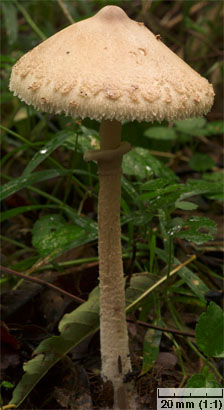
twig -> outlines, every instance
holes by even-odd
[[[156,288],[160,285],[167,280],[167,275],[165,275],[153,285],[148,289],[133,302],[126,308],[127,311],[131,311],[129,310],[131,309],[144,298]],[[183,263],[179,265],[170,272],[169,277],[173,276],[174,274],[190,263],[196,259],[196,255],[192,255],[190,258]]]
[[[160,151],[153,150],[149,150],[149,153],[153,155],[164,157],[176,159],[176,158],[180,158],[182,160],[186,162],[189,162],[189,158],[181,154],[183,153],[179,152],[176,154],[168,153]]]
[[[0,267],[0,271],[2,271],[7,274],[12,275],[14,275],[23,279],[26,280],[36,283],[40,284],[41,285],[46,286],[54,290],[71,298],[77,302],[79,303],[83,303],[86,301],[82,299],[60,288],[52,284],[37,278],[27,276],[21,273],[5,267],[1,266]]]
[[[74,20],[66,7],[62,0],[57,0],[57,1],[63,12],[66,17],[71,24],[75,23],[74,22]]]
[[[195,335],[193,333],[182,331],[175,329],[166,328],[150,324],[142,321],[136,320],[127,319],[127,321],[133,323],[137,324],[150,328],[157,330],[159,330],[163,332],[166,332],[180,335],[185,336],[191,337],[195,337]]]

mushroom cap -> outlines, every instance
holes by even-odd
[[[206,79],[202,77],[173,52],[156,36],[141,23],[131,20],[122,9],[116,6],[105,6],[95,16],[71,25],[47,39],[22,57],[13,67],[10,82],[10,90],[22,100],[40,110],[57,114],[62,113],[76,117],[95,119],[153,121],[171,120],[199,116],[208,112],[213,104],[214,94],[212,86]]]

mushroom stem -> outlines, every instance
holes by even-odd
[[[100,131],[101,150],[96,151],[92,151],[85,154],[85,159],[89,160],[93,159],[98,161],[100,186],[99,191],[98,205],[99,265],[100,289],[100,329],[102,370],[101,374],[104,380],[108,380],[112,382],[114,391],[114,409],[126,409],[131,410],[135,408],[135,396],[132,383],[124,383],[123,379],[125,374],[131,371],[131,366],[128,342],[128,335],[125,308],[125,293],[122,257],[121,239],[120,216],[121,180],[121,165],[123,155],[130,150],[130,146],[127,142],[121,143],[121,124],[117,121],[102,120]]]
[[[100,134],[100,146],[101,150],[106,150],[115,149],[119,147],[121,142],[121,124],[119,121],[115,120],[112,121],[108,120],[102,120],[100,127],[99,136]]]

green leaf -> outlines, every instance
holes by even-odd
[[[177,130],[191,135],[196,135],[198,130],[200,135],[201,130],[202,132],[201,136],[203,133],[202,128],[204,128],[206,124],[206,120],[203,118],[190,118],[192,119],[180,120],[174,121],[175,127]]]
[[[2,9],[4,18],[5,27],[7,35],[9,42],[10,45],[14,44],[17,39],[18,31],[17,9],[16,8],[10,1],[2,1],[1,4]]]
[[[214,172],[210,173],[204,173],[202,177],[205,183],[210,184],[211,189],[208,191],[206,196],[211,199],[222,201],[224,201],[224,188],[223,190],[224,184],[224,174],[221,172]]]
[[[220,388],[223,386],[214,379],[216,378],[206,378],[204,375],[200,374],[195,374],[189,379],[186,385],[186,388]]]
[[[70,137],[63,143],[63,146],[73,151],[76,151],[80,153],[83,153],[89,150],[99,149],[100,148],[99,139],[99,135],[97,131],[87,128],[84,126],[80,126],[80,130],[82,133],[79,132],[76,136],[76,138]]]
[[[213,168],[215,165],[215,163],[211,157],[205,154],[201,153],[194,153],[190,159],[189,164],[191,168],[195,171],[201,172],[206,171]]]
[[[127,288],[126,293],[126,310],[129,314],[129,305],[133,304],[133,301],[137,300],[141,294],[142,294],[154,284],[157,279],[156,275],[151,275],[147,273],[139,273],[141,274],[137,274],[132,277],[130,286]]]
[[[12,269],[14,269],[16,271],[22,272],[32,267],[39,259],[39,257],[37,256],[32,256],[22,260],[12,265]]]
[[[147,149],[137,147],[132,150],[126,154],[123,158],[122,166],[124,174],[136,176],[143,179],[153,174],[158,177],[167,179],[167,181],[174,180],[176,179],[176,177],[172,170],[171,170],[165,165],[150,154]]]
[[[0,386],[8,389],[12,389],[14,386],[14,384],[5,380],[3,380],[0,384]]]
[[[141,374],[142,375],[149,371],[153,366],[158,357],[159,351],[160,351],[159,347],[162,335],[162,332],[158,330],[152,329],[148,329],[146,333],[144,338],[143,349],[143,361],[142,365]],[[163,326],[162,322],[159,321],[154,323],[154,324],[159,326]]]
[[[196,326],[196,341],[199,348],[207,357],[224,357],[224,313],[222,309],[214,302],[210,302],[206,312],[202,313]]]
[[[123,158],[122,165],[123,173],[129,175],[133,175],[143,179],[152,174],[152,172],[150,160],[148,151],[143,148],[135,148],[126,154]]]
[[[191,217],[180,227],[180,231],[178,233],[176,229],[174,230],[176,231],[169,233],[175,237],[177,237],[191,241],[197,244],[201,244],[214,239],[213,235],[216,231],[216,225],[214,221],[209,218],[205,217]]]
[[[212,182],[211,186],[212,185],[214,185],[214,182],[223,184],[224,182],[224,176],[223,172],[219,171],[211,173],[204,173],[202,176],[202,177],[205,182],[206,180],[208,184]],[[194,181],[196,180],[192,180],[190,181]]]
[[[130,222],[134,222],[135,226],[147,225],[151,220],[153,216],[154,215],[146,210],[145,210],[144,214],[142,211],[132,211],[132,212],[127,214],[127,213],[123,216],[121,218],[121,225],[123,225]]]
[[[3,185],[0,189],[0,196],[1,200],[2,200],[13,194],[18,191],[29,186],[30,185],[46,180],[54,178],[59,176],[63,176],[69,173],[68,171],[64,171],[53,169],[47,169],[49,170],[40,171],[32,174],[26,177],[22,176],[18,178],[14,179],[7,183]]]
[[[188,179],[187,184],[180,197],[181,200],[192,196],[204,194],[217,194],[222,193],[222,187],[220,184],[220,182],[216,182],[206,181],[202,179],[197,180],[195,179]],[[222,178],[223,180],[223,175]]]
[[[97,224],[94,220],[87,217],[81,216],[80,216],[76,210],[66,206],[64,209],[67,215],[71,220],[73,223],[79,226],[85,230],[87,232],[89,232],[89,234],[97,235],[98,233],[98,228]]]
[[[186,388],[221,388],[222,386],[221,384],[217,382],[214,374],[210,372],[208,366],[204,366],[201,372],[201,373],[193,375],[188,381],[186,385]]]
[[[175,205],[176,207],[176,208],[184,210],[192,210],[197,209],[198,206],[195,204],[191,202],[183,201],[176,201]]]
[[[205,135],[208,136],[222,134],[224,133],[224,121],[215,121],[213,122],[208,122],[206,126],[206,130]]]
[[[158,208],[171,207],[175,206],[181,209],[196,209],[198,205],[188,202],[180,201],[181,197],[188,196],[187,190],[190,189],[183,184],[171,184],[173,183],[168,184],[166,179],[160,178],[154,180],[148,181],[140,185],[140,190],[149,191],[144,193],[139,196],[139,200],[150,200],[150,206],[153,210]]]
[[[54,365],[72,349],[88,337],[94,334],[99,328],[99,288],[95,288],[90,294],[87,302],[84,303],[72,312],[63,316],[63,317],[59,324],[59,329],[61,333],[59,336],[53,336],[41,342],[34,352],[37,356],[27,362],[24,366],[25,373],[13,392],[13,395],[10,404],[16,404],[18,408],[35,386],[50,369]],[[127,305],[126,311],[129,311],[129,306],[155,282],[146,274],[140,274],[134,276],[131,281],[130,287],[126,290],[127,298],[126,297]]]
[[[138,193],[132,183],[131,183],[123,176],[122,175],[121,180],[122,188],[130,197],[135,202],[138,197],[139,196]]]
[[[149,192],[141,194],[138,199],[145,200],[155,198],[156,200],[151,202],[151,205],[156,207],[160,207],[164,204],[167,205],[167,203],[172,204],[171,199],[173,197],[175,201],[180,196],[182,191],[183,191],[184,187],[182,184],[171,184],[164,187],[158,188],[154,191]],[[174,193],[174,195],[169,195],[170,193]]]
[[[66,223],[65,219],[60,215],[54,214],[56,215],[46,215],[38,220],[34,225],[32,233],[33,235],[32,243],[42,257],[46,256],[57,250],[63,251],[68,250],[68,246],[76,247],[74,245],[78,246],[86,242],[88,236],[84,230],[79,226],[74,224],[70,224]]]
[[[167,180],[162,178],[158,178],[145,182],[146,183],[141,183],[139,187],[140,189],[141,190],[154,191],[164,187],[167,185]]]
[[[167,140],[174,140],[176,137],[176,133],[174,129],[166,127],[159,126],[157,127],[151,127],[147,129],[144,133],[144,136],[154,139]]]
[[[54,151],[60,146],[63,144],[66,139],[70,138],[75,139],[75,135],[74,131],[68,130],[57,133],[54,138],[53,138],[37,152],[34,156],[29,162],[27,166],[23,172],[22,176],[27,176]]]

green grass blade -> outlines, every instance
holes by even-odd
[[[1,200],[2,200],[20,190],[38,182],[39,182],[60,176],[64,176],[67,172],[59,170],[53,169],[49,169],[45,171],[40,171],[32,174],[26,177],[22,176],[18,178],[14,179],[7,183],[3,185],[0,189],[0,196]]]
[[[43,205],[39,204],[41,205],[33,205],[23,206],[15,208],[5,211],[0,214],[0,222],[2,222],[16,216],[27,212],[34,211],[40,209],[49,209],[49,208],[53,209],[57,209],[60,207],[56,205]]]
[[[36,153],[23,172],[22,176],[27,176],[41,163],[55,150],[64,143],[65,140],[73,135],[74,135],[74,131],[67,130],[65,131],[60,132],[45,145]]]

